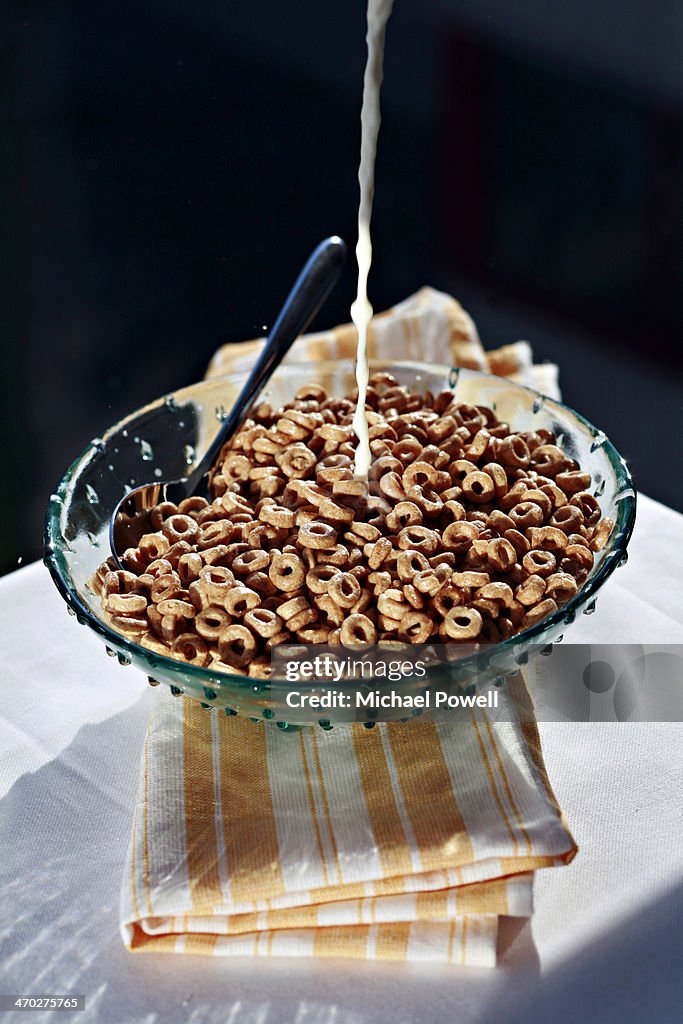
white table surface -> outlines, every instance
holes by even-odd
[[[119,887],[131,828],[137,772],[149,707],[156,696],[141,674],[106,657],[100,641],[70,618],[43,565],[33,564],[0,580],[0,631],[3,673],[0,683],[0,994],[83,993],[88,1007],[76,1021],[129,1022],[229,1022],[233,1024],[359,1024],[363,1022],[576,1021],[680,1021],[683,1017],[681,908],[683,904],[683,727],[681,723],[626,722],[542,723],[541,730],[549,775],[581,849],[571,866],[541,873],[536,880],[536,914],[518,933],[508,921],[501,941],[501,967],[487,970],[342,961],[238,960],[125,952],[118,931]],[[577,621],[570,638],[576,642],[683,643],[683,517],[641,496],[629,563],[606,584],[595,614]]]

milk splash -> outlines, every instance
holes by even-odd
[[[355,458],[355,477],[367,480],[371,460],[368,425],[365,405],[369,375],[367,348],[367,333],[373,310],[367,295],[367,282],[372,259],[370,228],[374,190],[374,172],[378,133],[381,121],[379,97],[383,73],[384,42],[387,22],[393,6],[393,0],[368,0],[367,23],[367,41],[368,53],[365,71],[361,117],[361,152],[358,176],[360,192],[356,254],[358,269],[357,297],[351,307],[351,318],[358,331],[356,370],[358,397],[353,423],[358,442]]]

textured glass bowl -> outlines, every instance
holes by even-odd
[[[172,480],[182,476],[207,447],[244,382],[239,374],[194,384],[150,404],[113,426],[103,437],[93,440],[67,471],[50,500],[45,522],[45,562],[72,615],[95,632],[122,665],[135,664],[155,682],[167,683],[176,695],[184,694],[209,706],[276,722],[282,726],[368,719],[368,711],[336,710],[332,713],[290,709],[284,699],[293,686],[278,678],[264,681],[193,666],[153,653],[113,630],[106,620],[98,596],[87,587],[87,580],[108,554],[108,525],[111,512],[128,488],[155,480]],[[373,370],[389,370],[403,384],[419,391],[453,389],[459,401],[489,406],[516,430],[552,429],[567,452],[592,474],[592,491],[599,499],[604,515],[614,520],[614,527],[605,548],[597,555],[589,578],[567,606],[523,632],[432,670],[428,683],[453,692],[490,686],[517,670],[533,654],[559,639],[580,612],[591,613],[599,589],[624,559],[635,517],[635,496],[627,465],[603,432],[564,405],[502,378],[462,369],[416,363],[379,361],[371,363]],[[276,406],[290,400],[299,386],[312,379],[339,397],[355,387],[353,363],[341,361],[308,365],[283,365],[276,371],[262,397]],[[405,676],[390,687],[403,695],[423,692],[426,680]],[[405,717],[405,710],[393,708],[377,712],[377,720]]]

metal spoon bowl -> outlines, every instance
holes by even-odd
[[[123,498],[113,511],[109,525],[109,538],[112,555],[118,567],[123,568],[121,557],[128,548],[135,547],[144,534],[155,531],[150,521],[150,510],[160,502],[167,501],[177,504],[186,498],[196,495],[207,497],[209,473],[221,449],[240,426],[255,398],[265,385],[299,334],[306,330],[338,279],[346,256],[346,244],[337,236],[332,236],[319,244],[300,273],[281,310],[258,360],[230,412],[204,456],[188,476],[177,480],[162,482],[157,481],[137,487]]]

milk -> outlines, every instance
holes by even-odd
[[[351,318],[358,331],[356,370],[358,397],[353,423],[358,442],[355,458],[355,477],[367,480],[371,459],[367,418],[365,405],[369,375],[367,351],[367,329],[374,311],[367,297],[367,284],[372,258],[370,227],[374,190],[374,172],[378,133],[381,122],[379,96],[383,73],[383,61],[386,24],[393,6],[393,0],[368,0],[367,23],[367,42],[368,52],[365,70],[361,116],[361,152],[358,176],[360,192],[356,254],[358,269],[357,297],[351,307]]]

